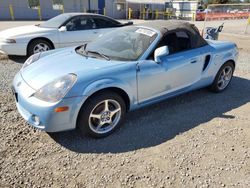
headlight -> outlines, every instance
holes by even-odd
[[[57,79],[50,83],[46,85],[37,91],[33,96],[39,99],[44,101],[53,103],[58,101],[62,99],[74,85],[77,79],[77,76],[74,74],[69,74],[67,75]]]
[[[22,68],[23,69],[30,65],[36,61],[39,60],[40,56],[41,53],[37,53],[33,55],[28,58],[25,62]]]
[[[7,43],[16,43],[16,40],[14,39],[2,39],[2,42]]]

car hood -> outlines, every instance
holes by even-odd
[[[52,51],[46,52],[45,55],[41,54],[42,57],[37,61],[25,68],[21,70],[21,74],[25,82],[31,87],[36,90],[40,89],[40,88],[56,79],[66,75],[70,73],[75,73],[78,77],[83,76],[89,74],[93,74],[93,72],[98,71],[115,66],[116,66],[125,62],[113,61],[108,61],[100,59],[85,57],[76,53],[75,48],[68,48]]]
[[[30,34],[36,33],[40,33],[48,31],[55,30],[55,28],[45,28],[39,27],[35,25],[28,25],[30,26],[25,26],[17,27],[1,31],[0,34],[0,38],[6,38],[4,39],[15,37],[17,37]]]

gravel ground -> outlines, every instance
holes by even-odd
[[[240,50],[239,62],[234,77],[230,86],[225,92],[218,94],[213,94],[204,89],[198,90],[128,114],[126,123],[122,128],[109,137],[102,139],[82,138],[74,131],[53,134],[49,134],[34,129],[27,125],[18,113],[16,109],[10,87],[13,78],[16,72],[21,68],[24,58],[13,58],[9,60],[0,60],[0,187],[129,187],[250,187],[250,102],[250,45],[250,36],[222,34],[221,39],[236,41]]]

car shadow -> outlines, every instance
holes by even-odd
[[[234,116],[226,113],[247,103],[250,102],[250,80],[238,77],[234,77],[231,84],[228,89],[221,93],[215,94],[210,92],[206,89],[203,89],[188,93],[139,110],[128,113],[126,119],[124,126],[108,137],[100,139],[96,139],[87,137],[81,137],[76,131],[72,131],[49,134],[53,139],[64,147],[72,151],[80,153],[117,153],[126,152],[158,145],[167,141],[184,132],[194,128],[215,118],[219,118],[234,119]]]
[[[10,60],[15,62],[18,63],[23,64],[27,59],[27,57],[25,56],[16,56],[13,55],[9,56],[9,58]]]

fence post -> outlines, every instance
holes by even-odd
[[[11,3],[9,6],[9,10],[10,14],[12,20],[15,20],[13,7]]]
[[[39,20],[42,20],[41,9],[39,5],[37,10],[38,12],[38,16]]]

